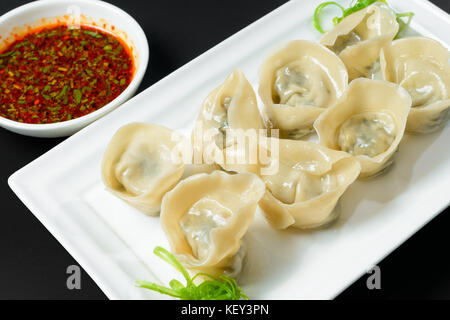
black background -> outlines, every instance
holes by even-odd
[[[7,178],[13,173],[62,141],[62,139],[40,139],[25,137],[0,129],[0,197],[1,205],[0,236],[0,299],[106,299],[105,296],[84,271],[82,281],[82,291],[69,291],[66,287],[66,267],[77,263],[16,197],[7,185]],[[223,1],[201,0],[189,1],[149,0],[108,0],[132,15],[144,29],[150,42],[150,64],[140,90],[141,91],[241,29],[273,10],[285,2],[281,0],[231,0]],[[366,288],[366,276],[362,278],[343,293],[338,299],[450,299],[450,260],[448,256],[450,217],[447,210],[380,263],[382,274],[382,290],[370,291]],[[0,15],[30,1],[12,0],[0,0]],[[433,0],[433,2],[448,12],[450,11],[450,0]]]

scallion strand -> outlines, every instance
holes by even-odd
[[[326,2],[319,5],[316,9],[314,13],[314,20],[313,18],[315,28],[320,32],[322,33],[326,33],[325,32],[322,27],[320,21],[320,15],[322,14],[322,10],[326,7],[332,5],[339,7],[342,11],[344,15],[345,13],[345,9],[343,6],[336,2],[330,1],[331,2]]]
[[[332,21],[335,26],[341,22],[344,18],[354,13],[364,9],[376,2],[381,2],[389,6],[386,0],[355,0],[351,2],[350,7],[346,9],[338,3],[333,1],[325,2],[319,5],[315,10],[313,20],[315,28],[321,33],[325,33],[321,25],[320,17],[324,8],[328,6],[332,5],[336,6],[340,8],[342,12],[342,16],[337,16],[332,19]],[[415,13],[409,12],[407,13],[396,13],[397,21],[399,24],[399,31],[396,36],[396,38],[400,37],[410,24],[413,17]],[[407,17],[406,21],[402,20]]]
[[[186,286],[177,280],[172,280],[169,284],[170,288],[149,282],[140,280],[136,281],[136,286],[151,290],[183,300],[239,300],[243,299],[248,300],[248,298],[232,277],[226,276],[220,276],[218,277],[204,273],[199,273],[191,278],[188,272],[180,262],[168,251],[160,247],[156,247],[154,250],[154,254],[174,267],[178,271],[183,274],[186,281]],[[198,285],[195,285],[194,281],[199,277],[203,277],[206,279]]]

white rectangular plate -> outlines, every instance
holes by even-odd
[[[319,35],[312,26],[311,16],[319,1],[292,1],[269,14],[178,70],[131,100],[114,112],[78,133],[13,175],[9,181],[11,188],[37,217],[87,271],[110,299],[162,298],[159,296],[134,287],[134,280],[139,279],[167,283],[175,274],[168,265],[153,256],[152,251],[156,245],[168,246],[157,218],[146,217],[106,192],[100,177],[100,164],[104,150],[113,134],[120,126],[135,121],[147,121],[178,129],[190,128],[206,95],[222,81],[235,67],[243,70],[254,85],[257,81],[257,71],[265,56],[276,46],[293,39],[318,40]],[[241,281],[244,290],[252,299],[328,299],[333,298],[448,206],[450,185],[450,126],[429,136],[405,137],[396,164],[388,174],[369,182],[356,182],[343,197],[341,219],[330,228],[314,232],[278,231],[271,229],[259,213],[249,232],[249,253]],[[412,27],[420,33],[438,39],[448,46],[450,42],[449,16],[428,2],[421,0],[391,2],[398,11],[412,11],[416,13]]]

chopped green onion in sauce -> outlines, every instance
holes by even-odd
[[[119,96],[128,86],[132,80],[134,71],[133,60],[129,49],[122,41],[111,34],[88,26],[83,26],[79,29],[70,29],[63,24],[34,31],[15,41],[6,48],[0,52],[0,116],[18,122],[34,124],[43,124],[60,122],[78,118],[98,110]]]

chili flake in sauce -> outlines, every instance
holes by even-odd
[[[66,26],[62,25],[43,29],[31,33],[9,45],[0,55],[0,116],[19,122],[35,124],[41,124],[61,122],[84,116],[101,108],[113,100],[123,92],[131,82],[133,75],[133,61],[128,49],[121,41],[110,34],[91,27],[83,26],[79,29],[70,29]]]

